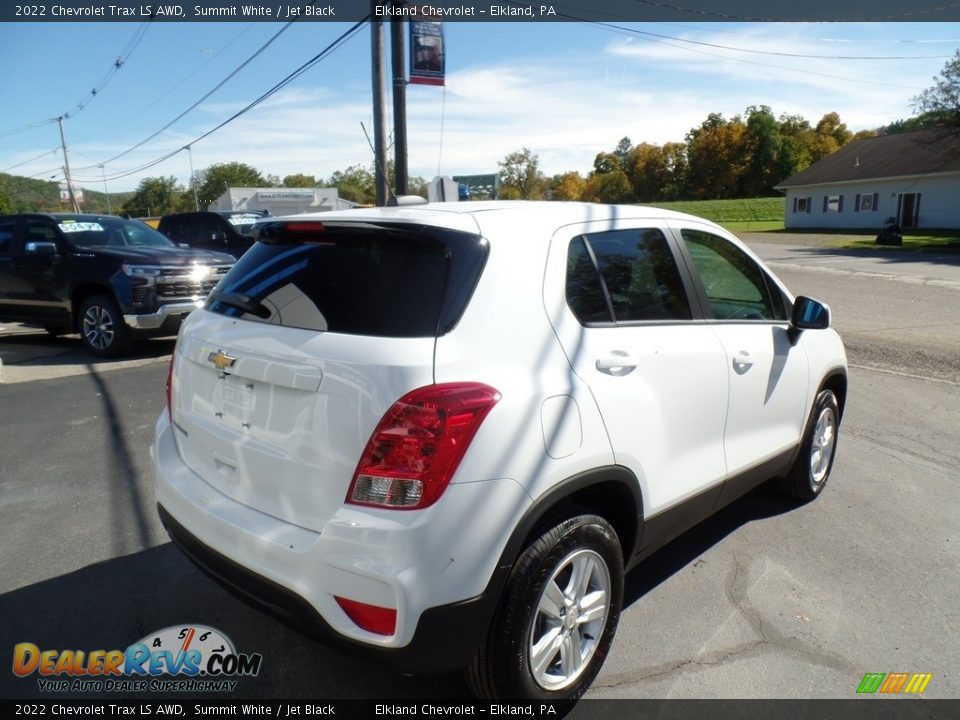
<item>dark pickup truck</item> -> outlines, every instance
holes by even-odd
[[[227,254],[179,247],[144,223],[112,216],[38,213],[0,216],[0,321],[17,322],[39,325],[54,335],[78,332],[88,350],[98,357],[117,357],[129,350],[135,337],[176,334],[183,317],[198,306],[233,265],[235,259]]]

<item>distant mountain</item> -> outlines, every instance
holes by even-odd
[[[70,204],[60,203],[58,183],[19,176],[0,173],[0,196],[5,195],[9,201],[13,212],[61,212],[70,211]],[[83,187],[84,201],[81,207],[83,212],[104,213],[108,211],[108,197],[105,193]],[[133,196],[134,192],[109,193],[110,208],[117,214],[122,205]]]

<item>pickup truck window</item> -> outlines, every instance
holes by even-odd
[[[71,244],[79,248],[136,246],[159,247],[169,247],[173,244],[164,236],[140,221],[126,220],[108,217],[100,217],[93,220],[81,220],[68,218],[60,219],[58,224],[64,235]]]
[[[0,223],[0,255],[4,255],[9,254],[11,242],[16,225],[15,221],[4,221]]]

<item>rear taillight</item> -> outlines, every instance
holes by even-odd
[[[396,610],[367,604],[337,596],[334,596],[337,603],[352,621],[359,627],[370,632],[382,635],[393,635],[396,628]]]
[[[168,414],[168,418],[172,424],[172,406],[173,384],[173,366],[176,353],[175,351],[171,354],[166,381],[166,406]]]
[[[449,383],[429,386],[412,391],[399,400],[385,413],[367,444],[354,475],[347,497],[349,503],[397,509],[420,509],[430,506],[439,499],[452,478],[469,445],[485,417],[501,397],[498,391],[486,385],[477,383]]]

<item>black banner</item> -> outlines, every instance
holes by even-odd
[[[376,718],[412,718],[422,720],[441,718],[569,718],[573,720],[730,720],[775,718],[779,720],[953,720],[960,718],[960,700],[904,700],[863,698],[856,700],[582,700],[574,704],[527,701],[508,702],[395,700],[248,700],[235,702],[228,700],[86,700],[0,701],[11,715],[19,717],[197,717],[259,717],[299,720],[305,718],[343,718],[361,720]]]
[[[960,3],[936,0],[851,0],[841,3],[830,0],[809,0],[803,3],[772,3],[767,0],[568,0],[563,2],[512,0],[497,3],[486,0],[438,0],[427,3],[353,0],[191,0],[172,3],[122,0],[38,0],[32,3],[0,3],[0,22],[287,22],[291,21],[326,22],[356,22],[372,16],[388,19],[435,22],[575,22],[579,21],[640,22],[744,21],[777,22],[793,21],[860,22],[896,21],[905,22],[951,22],[960,20]]]

